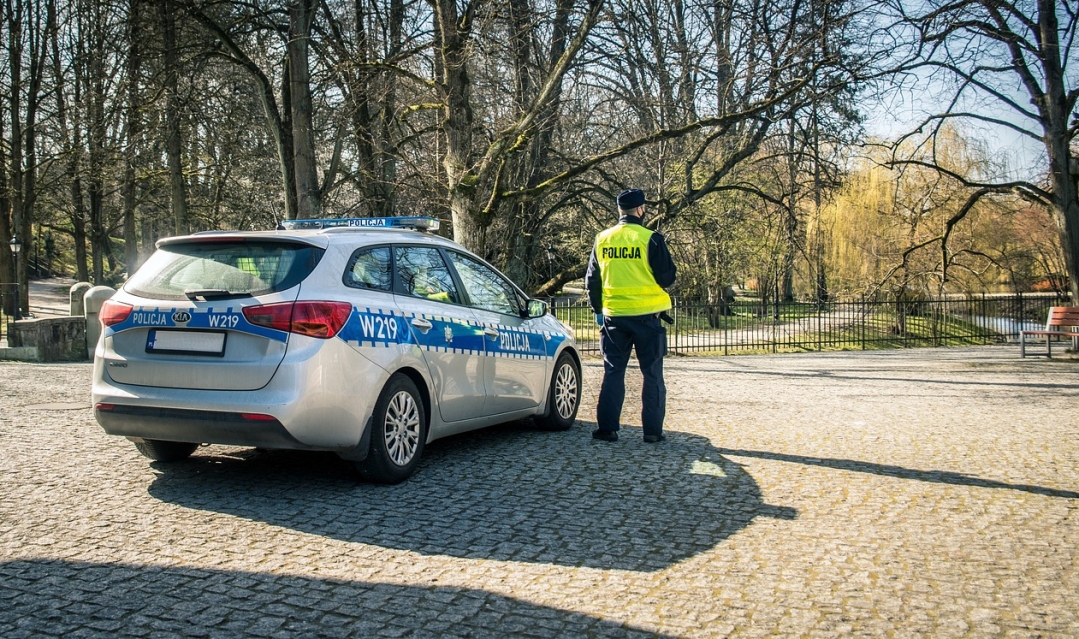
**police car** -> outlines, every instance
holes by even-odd
[[[332,451],[355,463],[362,477],[378,483],[398,483],[413,473],[426,443],[449,435],[531,416],[543,429],[567,429],[574,423],[581,398],[580,361],[571,329],[556,320],[543,301],[530,299],[494,268],[459,245],[434,234],[439,221],[429,218],[355,218],[287,221],[271,232],[208,232],[159,240],[156,252],[101,309],[102,336],[96,348],[92,391],[95,418],[107,433],[128,437],[145,457],[162,462],[185,460],[202,443],[275,448]]]

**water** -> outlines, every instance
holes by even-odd
[[[992,316],[959,316],[963,319],[983,328],[986,328],[1005,335],[1013,335],[1017,336],[1021,330],[1040,330],[1044,328],[1044,323],[1028,320],[1018,320],[1010,317]]]

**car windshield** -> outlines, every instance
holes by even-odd
[[[183,299],[197,296],[214,297],[260,295],[288,289],[299,283],[311,272],[323,253],[322,249],[299,243],[272,241],[194,241],[167,245],[158,249],[124,286],[125,291],[141,297],[165,299]]]

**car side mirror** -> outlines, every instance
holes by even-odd
[[[527,307],[527,316],[530,318],[535,318],[545,316],[549,311],[549,307],[547,303],[541,300],[529,299]]]

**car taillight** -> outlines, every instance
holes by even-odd
[[[348,320],[352,310],[352,304],[341,302],[319,301],[301,301],[244,307],[243,312],[246,319],[253,324],[279,330],[325,339],[335,336]]]
[[[102,305],[99,316],[101,322],[105,327],[109,327],[121,323],[127,319],[133,310],[133,306],[124,303],[108,300]]]
[[[273,304],[243,307],[242,312],[248,322],[252,324],[286,332],[290,330],[294,302],[289,302]]]
[[[296,302],[292,318],[292,332],[319,338],[330,338],[337,334],[347,321],[352,311],[352,305],[348,303],[336,302]]]

